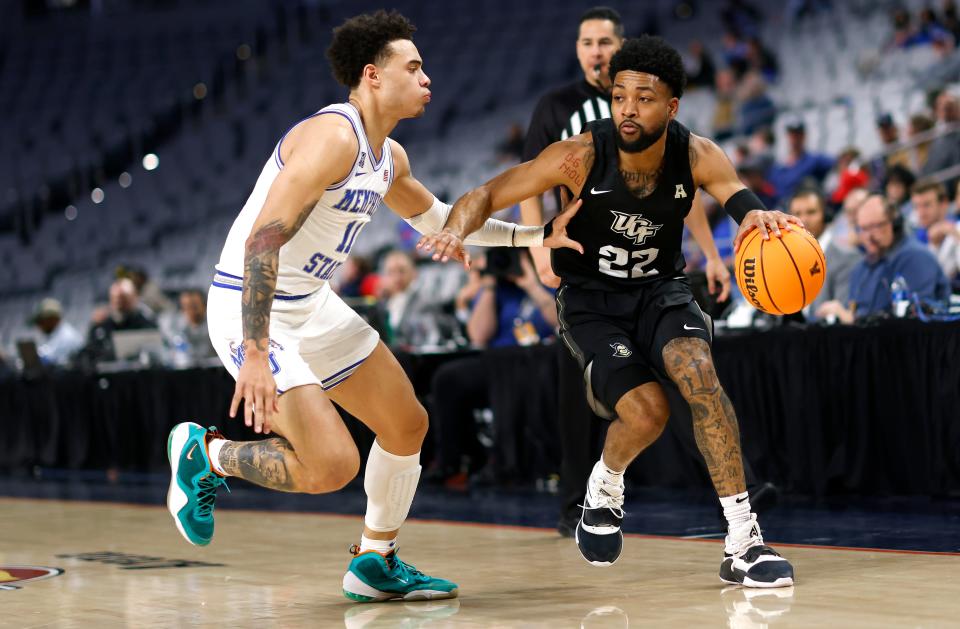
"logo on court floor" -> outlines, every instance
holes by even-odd
[[[628,357],[632,355],[632,352],[624,343],[614,343],[609,345],[614,351],[613,357]]]
[[[53,577],[62,574],[63,570],[59,568],[55,568],[36,566],[12,565],[0,565],[0,591],[5,590],[14,590],[18,589],[25,583]]]

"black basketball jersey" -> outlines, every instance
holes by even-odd
[[[682,275],[685,263],[681,247],[684,220],[691,208],[695,190],[688,152],[690,131],[676,121],[669,122],[661,175],[653,193],[640,200],[631,193],[619,172],[619,160],[613,119],[605,119],[588,123],[582,132],[591,131],[595,150],[594,162],[580,195],[582,206],[567,228],[568,236],[584,246],[584,255],[567,248],[551,250],[553,270],[566,283],[593,289],[610,290],[636,286],[642,283]]]

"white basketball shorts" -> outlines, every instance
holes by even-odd
[[[299,296],[279,295],[275,298],[270,317],[269,361],[279,393],[307,384],[317,384],[327,390],[346,380],[375,349],[379,341],[379,334],[337,296],[327,283],[310,295]],[[218,271],[208,293],[207,312],[208,330],[211,341],[221,361],[235,379],[244,360],[241,309],[242,279]]]

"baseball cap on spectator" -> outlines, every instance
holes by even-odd
[[[895,126],[895,122],[892,115],[889,113],[884,113],[877,117],[876,122],[877,127],[884,128]]]
[[[58,317],[62,318],[62,307],[59,301],[53,298],[44,298],[39,303],[31,315],[28,322],[32,324],[45,318],[54,317]]]
[[[805,123],[801,118],[797,117],[792,117],[787,120],[786,127],[787,132],[799,133],[805,133]]]

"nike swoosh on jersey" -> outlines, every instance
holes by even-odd
[[[685,330],[699,330],[703,331],[703,328],[687,326],[689,325],[685,324],[683,326]]]
[[[602,190],[598,191],[595,187],[592,187],[590,191],[592,195],[593,194],[596,195],[608,193],[612,191],[613,190]]]

